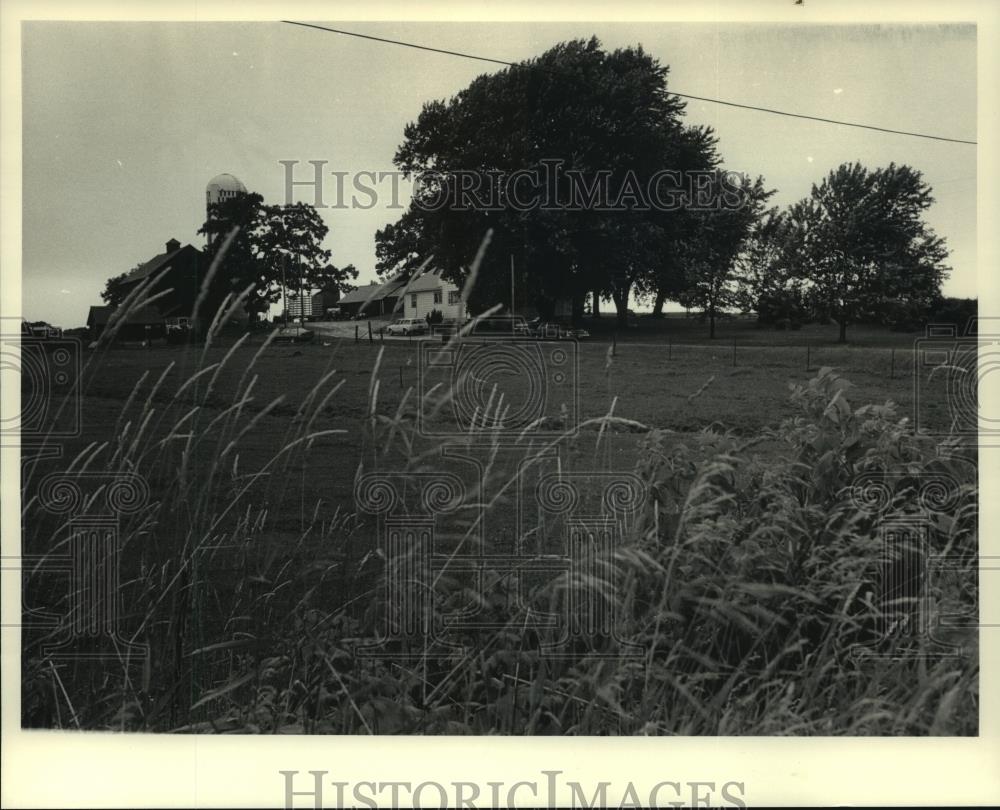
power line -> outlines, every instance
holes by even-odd
[[[482,61],[507,66],[514,66],[515,63],[461,52],[442,49],[400,41],[367,35],[301,22],[282,20],[285,23],[310,28],[368,40],[391,44],[448,55],[457,56],[468,59]]]
[[[965,140],[927,134],[892,129],[863,124],[801,114],[716,99],[678,93],[667,92],[683,98],[700,100],[712,103],[773,114],[869,130],[881,132],[955,143],[977,145],[976,141]]]
[[[668,94],[677,97],[766,113],[880,132],[961,144],[977,145],[977,141],[952,138],[915,132],[892,129],[870,125],[796,113],[718,99],[676,92],[667,90]],[[517,63],[462,52],[438,48],[364,34],[308,23],[284,20],[284,23],[362,39],[405,47],[510,67],[514,67]]]

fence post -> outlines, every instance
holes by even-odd
[[[359,326],[356,322],[355,327],[355,343],[359,343]]]
[[[613,334],[612,356],[616,356],[617,344],[617,330]]]
[[[811,345],[807,342],[806,348],[807,350],[806,362],[806,366],[805,370],[808,372],[810,369],[810,365]]]
[[[672,360],[672,338],[668,338],[668,362]]]
[[[737,344],[735,336],[733,339],[732,356],[732,364],[734,368],[736,365],[736,346]]]
[[[370,320],[367,323],[368,327],[368,331],[369,343],[371,344],[373,343],[373,339],[372,328]]]
[[[895,350],[893,347],[891,350],[890,363],[891,361],[890,370],[890,379],[894,379],[895,357]]]

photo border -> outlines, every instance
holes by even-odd
[[[21,604],[19,586],[3,588],[1,801],[14,807],[284,806],[283,769],[328,771],[330,780],[473,782],[539,780],[543,770],[562,770],[561,780],[612,781],[607,798],[616,805],[628,781],[648,788],[660,781],[744,782],[747,805],[1000,804],[1000,694],[1000,633],[986,628],[981,637],[980,736],[972,738],[578,738],[235,737],[21,731],[20,726],[20,664],[17,622]],[[1000,113],[985,100],[1000,97],[1000,4],[986,2],[837,2],[769,0],[752,4],[634,2],[612,5],[591,2],[462,4],[448,1],[416,6],[382,2],[299,3],[27,2],[14,0],[1,5],[0,54],[2,61],[2,222],[0,226],[0,316],[19,317],[21,301],[21,21],[32,19],[85,20],[336,20],[478,21],[631,20],[654,22],[881,23],[974,22],[978,27],[978,293],[982,312],[1000,312],[999,251],[994,223],[1000,220],[997,148],[1000,144]],[[19,448],[3,447],[0,463],[3,556],[19,554]],[[981,498],[980,555],[1000,556],[1000,500]],[[1000,450],[985,448],[980,453],[980,492],[995,492],[1000,478]],[[985,579],[980,601],[982,623],[1000,622],[1000,589]],[[1000,396],[995,379],[980,390],[981,403]],[[18,391],[0,391],[5,409],[17,408]]]

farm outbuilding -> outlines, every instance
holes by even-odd
[[[166,319],[155,306],[147,306],[132,309],[125,321],[118,326],[115,336],[116,340],[133,341],[163,339],[166,335]],[[106,306],[91,306],[88,314],[87,323],[88,334],[92,340],[97,340],[108,327],[116,308]]]
[[[292,293],[287,296],[287,304],[288,316],[293,319],[322,319],[325,315],[327,310],[338,305],[340,301],[340,292],[338,288],[334,287],[329,289],[300,295]]]
[[[155,302],[156,309],[165,317],[191,317],[205,276],[209,267],[209,263],[203,253],[190,244],[182,246],[178,240],[171,239],[165,243],[165,251],[144,262],[129,272],[122,286],[126,294],[135,289],[139,284],[155,279],[147,292],[146,297],[154,295],[161,291],[171,290]]]
[[[342,311],[353,317],[361,315],[375,316],[390,315],[394,312],[399,299],[400,293],[406,282],[398,276],[386,282],[364,285],[346,294],[339,300],[338,305]]]

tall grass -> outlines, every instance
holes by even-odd
[[[885,522],[904,517],[926,527],[930,555],[948,556],[948,575],[934,575],[928,549],[906,571],[911,580],[926,580],[929,606],[938,613],[974,612],[976,603],[977,501],[975,457],[958,446],[917,438],[891,404],[853,408],[848,384],[828,368],[789,393],[800,414],[750,439],[715,429],[684,436],[619,416],[612,393],[607,414],[540,441],[529,427],[513,445],[501,427],[466,432],[451,441],[448,459],[474,453],[481,465],[440,500],[430,620],[441,633],[462,611],[476,617],[445,650],[429,636],[405,657],[364,653],[385,631],[385,575],[408,560],[388,557],[375,518],[359,510],[352,491],[305,503],[303,482],[317,453],[335,454],[349,429],[364,433],[355,479],[382,470],[400,478],[403,514],[416,511],[420,480],[454,467],[417,429],[417,411],[446,413],[454,388],[403,392],[395,411],[380,407],[380,392],[395,376],[374,362],[363,419],[349,421],[336,369],[326,367],[301,402],[257,399],[259,364],[274,351],[272,334],[255,348],[246,334],[214,349],[239,295],[219,308],[188,377],[179,380],[173,367],[138,380],[104,440],[84,446],[61,469],[84,484],[90,472],[143,476],[151,494],[147,504],[121,520],[120,655],[115,659],[60,658],[45,649],[65,628],[25,629],[22,715],[25,726],[149,731],[290,733],[807,735],[976,734],[979,726],[976,631],[957,626],[928,635],[914,632],[926,609],[890,592],[887,573],[899,564],[880,539]],[[621,542],[595,565],[514,577],[506,563],[490,563],[483,521],[511,512],[518,488],[554,467],[558,476],[606,468],[608,438],[622,430],[643,436],[627,478],[640,481],[647,497],[617,528]],[[27,466],[24,503],[26,606],[60,615],[69,596],[44,573],[46,564],[65,550],[66,521],[43,514],[33,493],[38,477]],[[606,600],[615,616],[615,632],[553,655],[548,645],[561,633],[538,619],[593,599]],[[553,554],[565,525],[541,513],[503,541]],[[858,480],[891,481],[889,499],[877,513],[859,506]],[[113,356],[103,343],[93,353],[87,375],[114,374]],[[509,402],[499,392],[484,406],[483,425],[501,423]],[[922,480],[948,481],[947,498],[921,497]],[[285,423],[281,435],[268,435],[277,415]],[[472,555],[484,564],[480,571],[463,564]],[[716,395],[708,382],[696,397]]]

